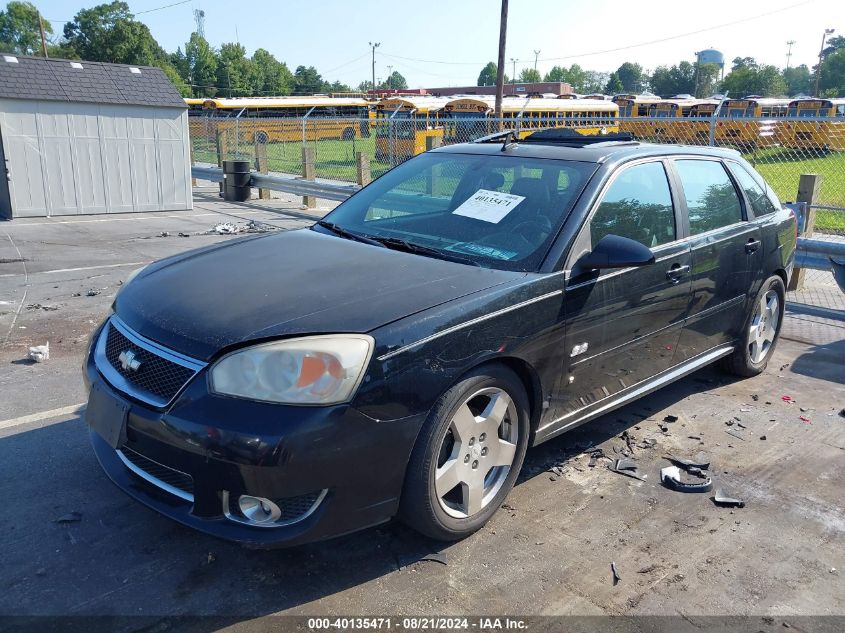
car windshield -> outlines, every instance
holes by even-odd
[[[398,166],[340,205],[323,220],[321,230],[332,230],[340,236],[352,239],[356,236],[378,240],[388,247],[505,270],[532,271],[539,265],[556,233],[596,167],[594,163],[544,159],[529,159],[503,155],[479,155],[435,152],[421,155]]]

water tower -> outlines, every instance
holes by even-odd
[[[699,65],[706,64],[715,64],[719,66],[720,70],[720,78],[724,78],[724,55],[719,51],[711,48],[700,51],[696,53],[697,62]]]

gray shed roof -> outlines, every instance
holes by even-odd
[[[0,98],[158,106],[186,108],[185,101],[162,70],[155,67],[84,61],[76,61],[4,54],[0,54]]]

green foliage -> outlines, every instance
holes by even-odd
[[[615,94],[619,92],[638,94],[642,92],[645,86],[647,78],[641,65],[629,62],[625,62],[619,67],[615,73],[621,84],[622,90],[608,93]]]
[[[666,97],[678,94],[692,94],[695,89],[695,67],[691,62],[683,61],[678,64],[670,67],[664,66],[658,66],[653,72],[650,82],[652,92],[661,96]]]
[[[477,86],[492,86],[496,84],[497,72],[497,66],[493,61],[487,63],[480,73],[477,82]]]
[[[518,80],[521,83],[538,83],[542,81],[542,77],[538,71],[532,68],[525,68],[521,70]]]
[[[41,54],[41,44],[39,24],[39,16],[37,8],[29,2],[12,1],[8,3],[5,11],[0,12],[0,50],[7,52],[25,55]],[[44,21],[44,30],[47,35],[54,33],[52,27],[48,21]]]
[[[585,72],[582,93],[598,93],[603,92],[610,79],[610,73],[589,70]]]
[[[87,60],[129,64],[156,65],[166,59],[166,54],[153,37],[146,25],[134,19],[126,2],[115,1],[79,11],[71,22],[66,23],[63,30],[64,44],[82,59]]]
[[[383,83],[378,87],[386,89],[401,90],[407,89],[408,85],[406,79],[397,71],[393,71]]]
[[[717,92],[720,69],[719,64],[710,63],[700,64],[696,63],[694,66],[697,72],[695,96],[701,98],[705,98],[710,96]]]
[[[783,70],[783,76],[786,86],[786,93],[790,96],[795,96],[799,94],[809,95],[813,89],[812,82],[812,77],[808,67],[804,64],[791,68]]]
[[[544,81],[551,82],[564,82],[569,84],[574,92],[585,92],[586,72],[577,64],[572,64],[568,69],[563,66],[554,66],[545,76]]]
[[[750,95],[759,95],[767,97],[779,96],[786,93],[787,85],[781,73],[774,65],[759,65],[751,58],[735,58],[733,69],[722,82],[721,88],[723,92],[729,92],[730,96],[737,98]]]
[[[218,94],[224,94],[229,97],[248,96],[254,94],[257,81],[255,66],[246,56],[246,49],[238,43],[226,43],[221,46],[217,56],[217,64],[216,83],[218,90]]]
[[[294,75],[294,94],[303,95],[325,92],[325,83],[315,67],[301,65],[296,68]]]
[[[821,68],[820,80],[819,84],[821,93],[828,97],[840,97],[845,96],[845,48],[839,48],[824,58]]]
[[[192,87],[192,92],[195,97],[213,97],[217,92],[216,84],[217,76],[217,58],[213,50],[205,39],[195,32],[190,37],[185,47],[186,67],[187,67],[189,83]]]
[[[623,84],[617,72],[612,72],[609,76],[607,83],[604,88],[604,93],[611,95],[618,94],[623,92],[624,88]]]
[[[294,81],[293,75],[285,64],[279,61],[265,49],[261,48],[255,51],[251,59],[254,69],[255,91],[259,94],[276,96],[287,95],[291,93]]]

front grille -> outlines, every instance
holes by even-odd
[[[283,498],[276,501],[281,510],[280,521],[289,522],[293,522],[301,518],[312,509],[315,504],[322,494],[322,491],[291,497]]]
[[[125,381],[126,385],[117,384],[112,386],[119,388],[125,385],[130,391],[130,395],[137,395],[140,399],[147,400],[158,406],[168,403],[193,376],[196,370],[163,357],[128,337],[110,321],[102,336],[106,337],[103,351],[106,360],[111,369]],[[125,352],[133,352],[135,361],[139,363],[136,370],[124,369],[119,356]]]
[[[181,491],[192,498],[194,493],[193,479],[190,475],[163,465],[148,458],[125,446],[118,451],[124,458],[144,474],[137,473],[150,483],[166,490],[159,482]]]

